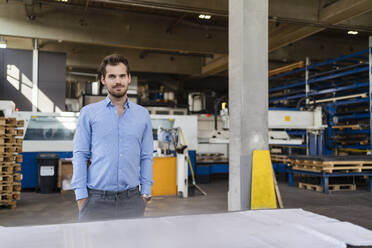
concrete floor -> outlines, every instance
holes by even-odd
[[[286,208],[302,208],[309,211],[356,224],[372,230],[372,193],[362,189],[352,192],[335,192],[328,195],[321,193],[303,190],[296,187],[288,187],[286,182],[279,182],[279,185],[284,204]],[[72,191],[67,192],[52,194],[42,194],[31,192],[23,192],[15,210],[4,208],[0,208],[0,226],[13,226],[36,225],[67,223],[76,222],[77,210],[74,200],[74,195]],[[228,182],[227,178],[213,178],[210,184],[199,184],[208,194],[208,196],[203,196],[198,193],[194,196],[187,199],[183,199],[175,197],[154,197],[152,201],[148,206],[146,210],[146,216],[160,216],[211,213],[223,212],[227,211],[227,196]]]

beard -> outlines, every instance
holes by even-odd
[[[122,92],[117,92],[116,93],[115,88],[109,89],[111,88],[106,87],[108,92],[109,92],[110,95],[116,98],[121,98],[126,95],[127,91],[127,89],[126,89]]]

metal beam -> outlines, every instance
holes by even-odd
[[[354,17],[359,16],[368,12],[372,10],[372,0],[339,0],[333,4],[328,7],[321,10],[319,14],[319,22],[326,22],[332,24],[336,24]]]
[[[214,75],[227,70],[228,60],[228,56],[226,55],[223,56],[218,58],[210,62],[202,67],[201,71],[201,75],[204,76]]]
[[[336,25],[350,19],[372,11],[372,0],[340,0],[333,4],[332,4],[325,8],[320,10],[318,23],[324,24],[322,25],[315,26],[311,21],[311,25],[305,26],[301,24],[280,23],[278,26],[272,25],[269,31],[269,52],[272,52],[287,45],[303,39],[324,30],[325,29],[324,25],[326,24],[331,25]],[[218,60],[202,67],[202,75],[212,75],[227,70],[228,66],[227,61],[225,64],[221,64]]]
[[[181,54],[173,53],[167,53],[166,51],[158,53],[148,53],[146,57],[141,57],[142,50],[101,46],[77,44],[64,42],[60,43],[55,42],[53,43],[48,43],[43,46],[41,50],[46,51],[54,51],[65,52],[67,59],[66,63],[67,67],[93,69],[97,68],[103,57],[111,53],[119,53],[124,55],[128,60],[133,71],[138,72],[147,72],[172,74],[193,75],[200,75],[201,60],[201,56],[185,56]]]
[[[75,7],[60,5],[56,6],[46,4],[34,11],[37,18],[33,21],[27,20],[24,5],[21,3],[12,1],[8,3],[0,3],[0,35],[17,36],[31,38],[68,41],[79,43],[130,48],[175,51],[183,51],[197,53],[227,53],[227,34],[226,30],[206,30],[202,28],[191,27],[186,25],[179,25],[173,34],[166,34],[165,30],[174,19],[169,17],[163,16],[112,10],[105,10],[88,8],[85,14],[84,25],[81,23],[83,7]]]
[[[341,22],[366,13],[372,10],[372,1],[368,0],[340,0],[319,11],[319,23],[336,24]],[[269,48],[270,52],[297,41],[319,32],[325,29],[324,27],[317,27],[297,25],[285,24],[274,28],[270,31]]]
[[[50,40],[39,40],[39,51],[62,52],[66,54],[66,64],[67,68],[77,68],[87,70],[96,70],[102,58],[111,53],[119,53],[124,55],[129,61],[133,71],[140,72],[149,72],[158,73],[175,74],[199,76],[200,74],[201,63],[202,59],[206,55],[202,54],[187,53],[185,54],[176,52],[164,51],[156,51],[146,50],[146,56],[141,56],[144,50],[111,47],[91,45],[87,45],[67,42],[61,42]],[[7,36],[6,39],[8,44],[8,48],[29,50],[33,50],[33,44],[31,43],[31,39],[12,37]]]
[[[142,1],[134,0],[94,0],[94,2],[112,3],[125,5],[137,7],[152,8],[150,9],[163,10],[177,12],[197,14],[201,13],[219,16],[228,16],[228,0],[210,0],[196,1],[174,0],[153,0],[149,1],[141,0]]]

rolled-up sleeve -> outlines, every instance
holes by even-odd
[[[75,134],[74,140],[73,157],[73,168],[72,187],[75,192],[76,200],[82,199],[88,197],[87,186],[87,162],[91,154],[91,127],[87,108],[82,108],[80,114],[77,127]]]
[[[141,147],[140,170],[140,178],[141,190],[141,194],[151,194],[151,187],[153,183],[153,141],[152,126],[151,119],[148,113],[146,113],[146,124],[144,132],[142,139]]]

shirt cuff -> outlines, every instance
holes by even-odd
[[[88,192],[87,188],[78,188],[80,189],[75,189],[75,192],[76,200],[85,199],[83,198],[88,198]]]
[[[151,193],[151,184],[144,184],[142,185],[141,186],[141,194],[146,194],[150,195]]]

